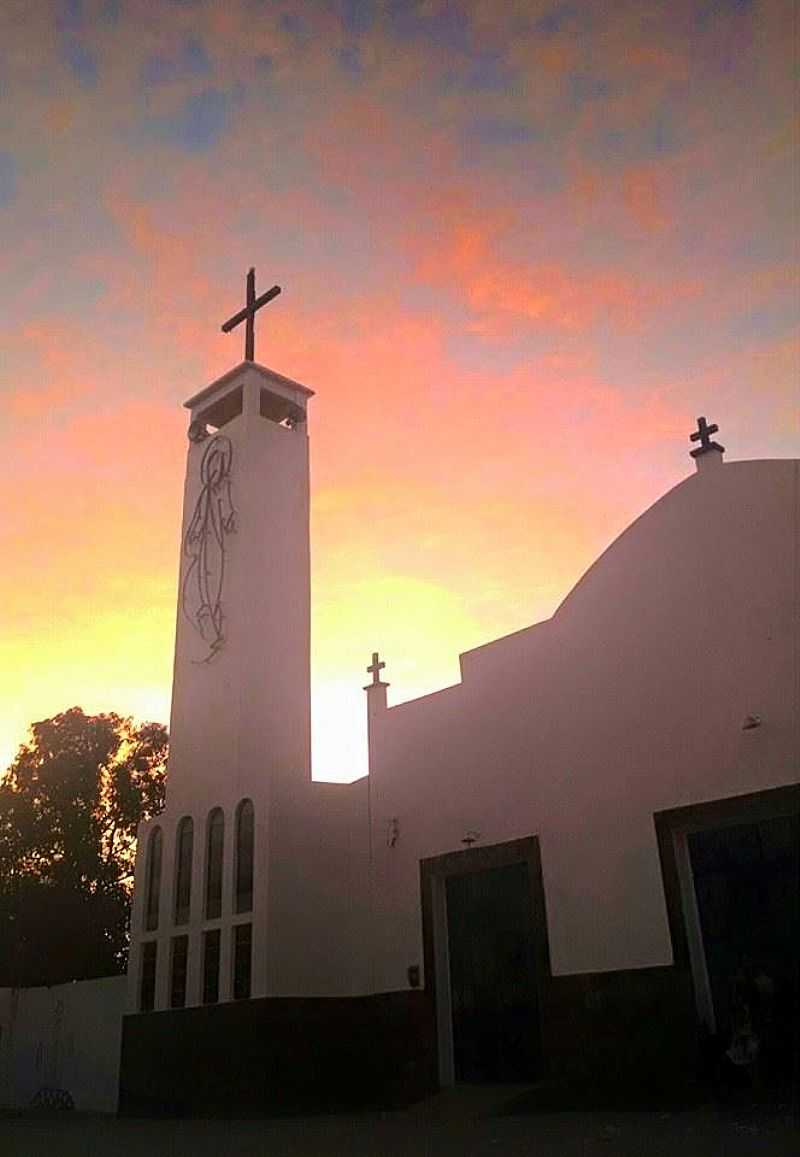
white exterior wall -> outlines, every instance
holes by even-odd
[[[270,871],[274,886],[271,913],[274,934],[267,952],[270,994],[282,996],[343,996],[364,994],[371,991],[368,912],[369,881],[367,780],[363,779],[352,784],[312,783],[300,805],[275,813],[271,844]]]
[[[118,976],[69,983],[51,987],[0,989],[0,1107],[25,1108],[42,1087],[62,1089],[70,1093],[78,1111],[114,1113],[117,1109],[122,1017],[127,978]]]
[[[264,386],[303,409],[309,392],[254,365],[243,365],[194,400],[193,415],[241,384],[245,410],[222,430],[234,445],[233,495],[239,529],[227,541],[226,644],[211,663],[197,663],[198,639],[178,615],[167,809],[157,820],[164,832],[156,1009],[168,1005],[170,938],[189,931],[188,1005],[201,1000],[200,944],[204,928],[223,928],[220,998],[231,999],[231,927],[239,918],[232,913],[234,811],[242,797],[254,800],[255,840],[253,996],[349,995],[406,988],[408,965],[422,965],[419,860],[459,849],[468,830],[486,845],[535,834],[540,838],[552,969],[557,974],[669,964],[671,954],[653,812],[791,783],[798,779],[798,462],[728,462],[713,452],[698,461],[699,469],[638,519],[589,570],[551,619],[462,655],[460,684],[389,710],[382,686],[369,689],[370,777],[354,785],[320,785],[310,781],[309,700],[308,447],[304,423],[290,431],[260,417],[257,397]],[[226,826],[223,916],[219,921],[203,920],[206,816],[216,805],[224,809]],[[176,826],[184,814],[195,821],[192,911],[188,927],[172,928]],[[152,823],[141,828],[134,904],[128,1009],[137,1009],[144,898],[144,852]],[[183,527],[193,509],[202,444],[189,448]],[[748,713],[762,716],[762,727],[744,732],[740,724]],[[392,820],[400,827],[394,848],[386,842]]]
[[[253,365],[245,366],[220,380],[220,386],[191,408],[191,419],[198,419],[217,400],[242,387],[244,411],[219,431],[233,446],[231,480],[237,530],[225,537],[226,559],[222,597],[225,643],[211,661],[204,662],[209,649],[178,607],[170,734],[168,806],[177,813],[192,807],[210,808],[219,803],[221,792],[237,799],[248,796],[267,805],[274,781],[302,784],[310,778],[310,619],[308,438],[304,421],[290,430],[259,414],[259,394],[262,388],[286,398],[304,412],[308,391]],[[182,539],[191,521],[200,486],[200,465],[209,442],[188,443]],[[181,583],[187,560],[181,557]]]
[[[487,845],[537,833],[540,839],[552,967],[555,974],[664,965],[672,961],[653,812],[796,782],[799,776],[798,708],[798,463],[790,461],[724,463],[715,455],[703,468],[661,499],[622,535],[586,574],[550,620],[462,655],[462,683],[424,698],[384,709],[377,690],[370,690],[370,775],[374,870],[374,990],[406,988],[406,966],[422,962],[419,859],[459,849],[469,828]],[[395,817],[400,827],[397,845],[387,847],[387,826]],[[762,716],[762,727],[742,731],[742,721],[748,713]]]
[[[222,602],[225,618],[225,644],[210,662],[201,662],[208,650],[179,608],[173,686],[167,804],[161,816],[139,828],[132,925],[127,1010],[138,1011],[142,942],[158,939],[155,1010],[169,1007],[170,948],[172,937],[189,933],[187,1006],[202,1002],[202,941],[204,931],[221,927],[220,1001],[232,999],[232,937],[236,923],[253,923],[252,996],[352,993],[366,990],[357,953],[366,933],[363,893],[367,879],[366,785],[318,785],[310,777],[310,682],[309,453],[305,421],[290,429],[262,416],[258,403],[262,388],[304,412],[311,391],[258,366],[244,363],[188,403],[194,420],[239,387],[243,392],[243,410],[219,431],[233,444],[232,498],[236,513],[236,532],[226,538],[227,557]],[[252,914],[233,913],[235,809],[243,797],[253,800],[255,819],[254,908]],[[216,921],[204,919],[207,817],[215,806],[225,811],[225,843],[222,917]],[[194,827],[192,898],[189,924],[174,926],[176,832],[182,816],[191,816]],[[145,858],[149,834],[156,824],[163,830],[163,848],[159,928],[154,934],[145,931]],[[200,487],[200,464],[208,442],[188,444],[182,537],[187,531]]]

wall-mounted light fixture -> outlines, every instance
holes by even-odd
[[[757,728],[762,725],[762,721],[761,716],[754,714],[747,714],[742,723],[742,730],[749,730]]]
[[[475,830],[469,829],[465,834],[461,841],[465,845],[469,848],[473,844],[480,838],[480,832]]]
[[[390,848],[394,848],[398,842],[400,831],[399,820],[397,817],[393,817],[388,823],[387,832],[387,846]]]

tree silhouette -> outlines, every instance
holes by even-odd
[[[31,725],[29,741],[23,744],[0,785],[0,986],[44,984],[121,972],[125,969],[137,823],[163,810],[167,747],[167,729],[155,722],[136,726],[130,718],[111,713],[89,716],[76,706],[52,718]]]

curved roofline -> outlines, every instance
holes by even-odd
[[[767,459],[742,459],[721,463],[718,469],[713,470],[710,474],[702,474],[698,471],[689,475],[674,485],[643,511],[614,538],[582,574],[554,610],[549,621],[555,620],[565,606],[618,543],[635,530],[640,523],[665,502],[671,499],[673,495],[687,485],[707,484],[720,470],[745,469],[752,466],[769,464],[790,463],[800,466],[800,459],[790,458],[769,458]]]

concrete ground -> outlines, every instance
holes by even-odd
[[[788,1109],[766,1114],[744,1109],[723,1111],[711,1108],[679,1112],[574,1112],[503,1115],[502,1108],[520,1091],[464,1087],[446,1091],[409,1110],[358,1115],[257,1120],[182,1120],[122,1119],[67,1113],[49,1117],[26,1114],[0,1116],[0,1154],[4,1157],[234,1157],[496,1157],[653,1157],[794,1157],[800,1153],[800,1130],[793,1126]]]

